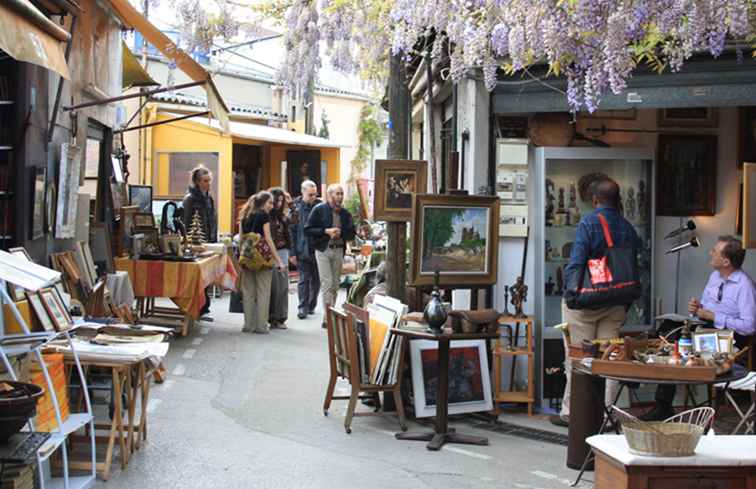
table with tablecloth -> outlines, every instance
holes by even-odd
[[[215,254],[192,262],[165,261],[159,260],[135,260],[127,258],[115,258],[115,269],[129,273],[136,298],[145,298],[168,297],[173,301],[182,313],[192,320],[199,319],[201,310],[205,303],[204,289],[213,284],[234,290],[236,282],[237,274],[228,254]]]

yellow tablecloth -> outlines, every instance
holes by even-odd
[[[204,289],[213,283],[229,288],[233,288],[236,278],[236,273],[230,258],[226,255],[214,255],[194,262],[177,262],[153,260],[135,260],[127,258],[115,258],[115,269],[129,273],[136,297],[169,297],[186,314],[195,319],[199,319],[199,313],[205,302]]]

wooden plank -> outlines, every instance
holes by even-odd
[[[688,382],[693,382],[697,381],[706,382],[714,381],[716,378],[716,369],[709,367],[688,367],[654,364],[643,364],[634,362],[602,360],[594,359],[592,363],[592,373],[598,375],[602,375],[625,378],[636,379],[661,380],[676,380]]]

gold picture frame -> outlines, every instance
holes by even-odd
[[[27,291],[26,296],[29,303],[30,307],[36,316],[39,323],[46,332],[55,332],[55,326],[44,304],[39,292],[33,292]]]
[[[412,200],[414,194],[427,192],[427,162],[420,160],[376,160],[374,202],[373,211],[374,219],[393,222],[409,222],[412,218]]]
[[[414,286],[429,286],[433,284],[435,272],[439,270],[441,286],[480,286],[493,285],[497,282],[500,198],[496,197],[480,196],[415,194],[413,201],[412,236],[412,264],[410,270],[410,284]]]
[[[708,107],[688,107],[684,108],[673,108],[659,109],[657,113],[657,125],[660,127],[703,127],[716,128],[718,124],[718,114],[716,108]]]
[[[40,289],[39,294],[46,309],[54,325],[56,331],[63,331],[68,329],[73,326],[72,319],[65,307],[55,288],[43,288],[45,289]]]
[[[756,248],[756,163],[752,162],[744,162],[743,169],[742,224],[743,247],[747,248]]]

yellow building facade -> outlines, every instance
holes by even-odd
[[[269,126],[232,120],[229,133],[223,133],[214,121],[208,121],[206,116],[152,126],[143,130],[142,138],[143,148],[128,148],[131,155],[140,155],[137,178],[130,180],[153,186],[153,197],[155,201],[172,200],[178,202],[182,199],[189,185],[189,170],[201,162],[215,174],[211,191],[216,203],[219,233],[236,233],[237,210],[249,196],[260,190],[281,185],[294,195],[298,195],[302,176],[312,178],[323,188],[327,185],[341,181],[340,169],[341,147],[329,140]],[[164,112],[155,105],[146,109],[146,123],[160,122],[175,118],[177,114]]]

